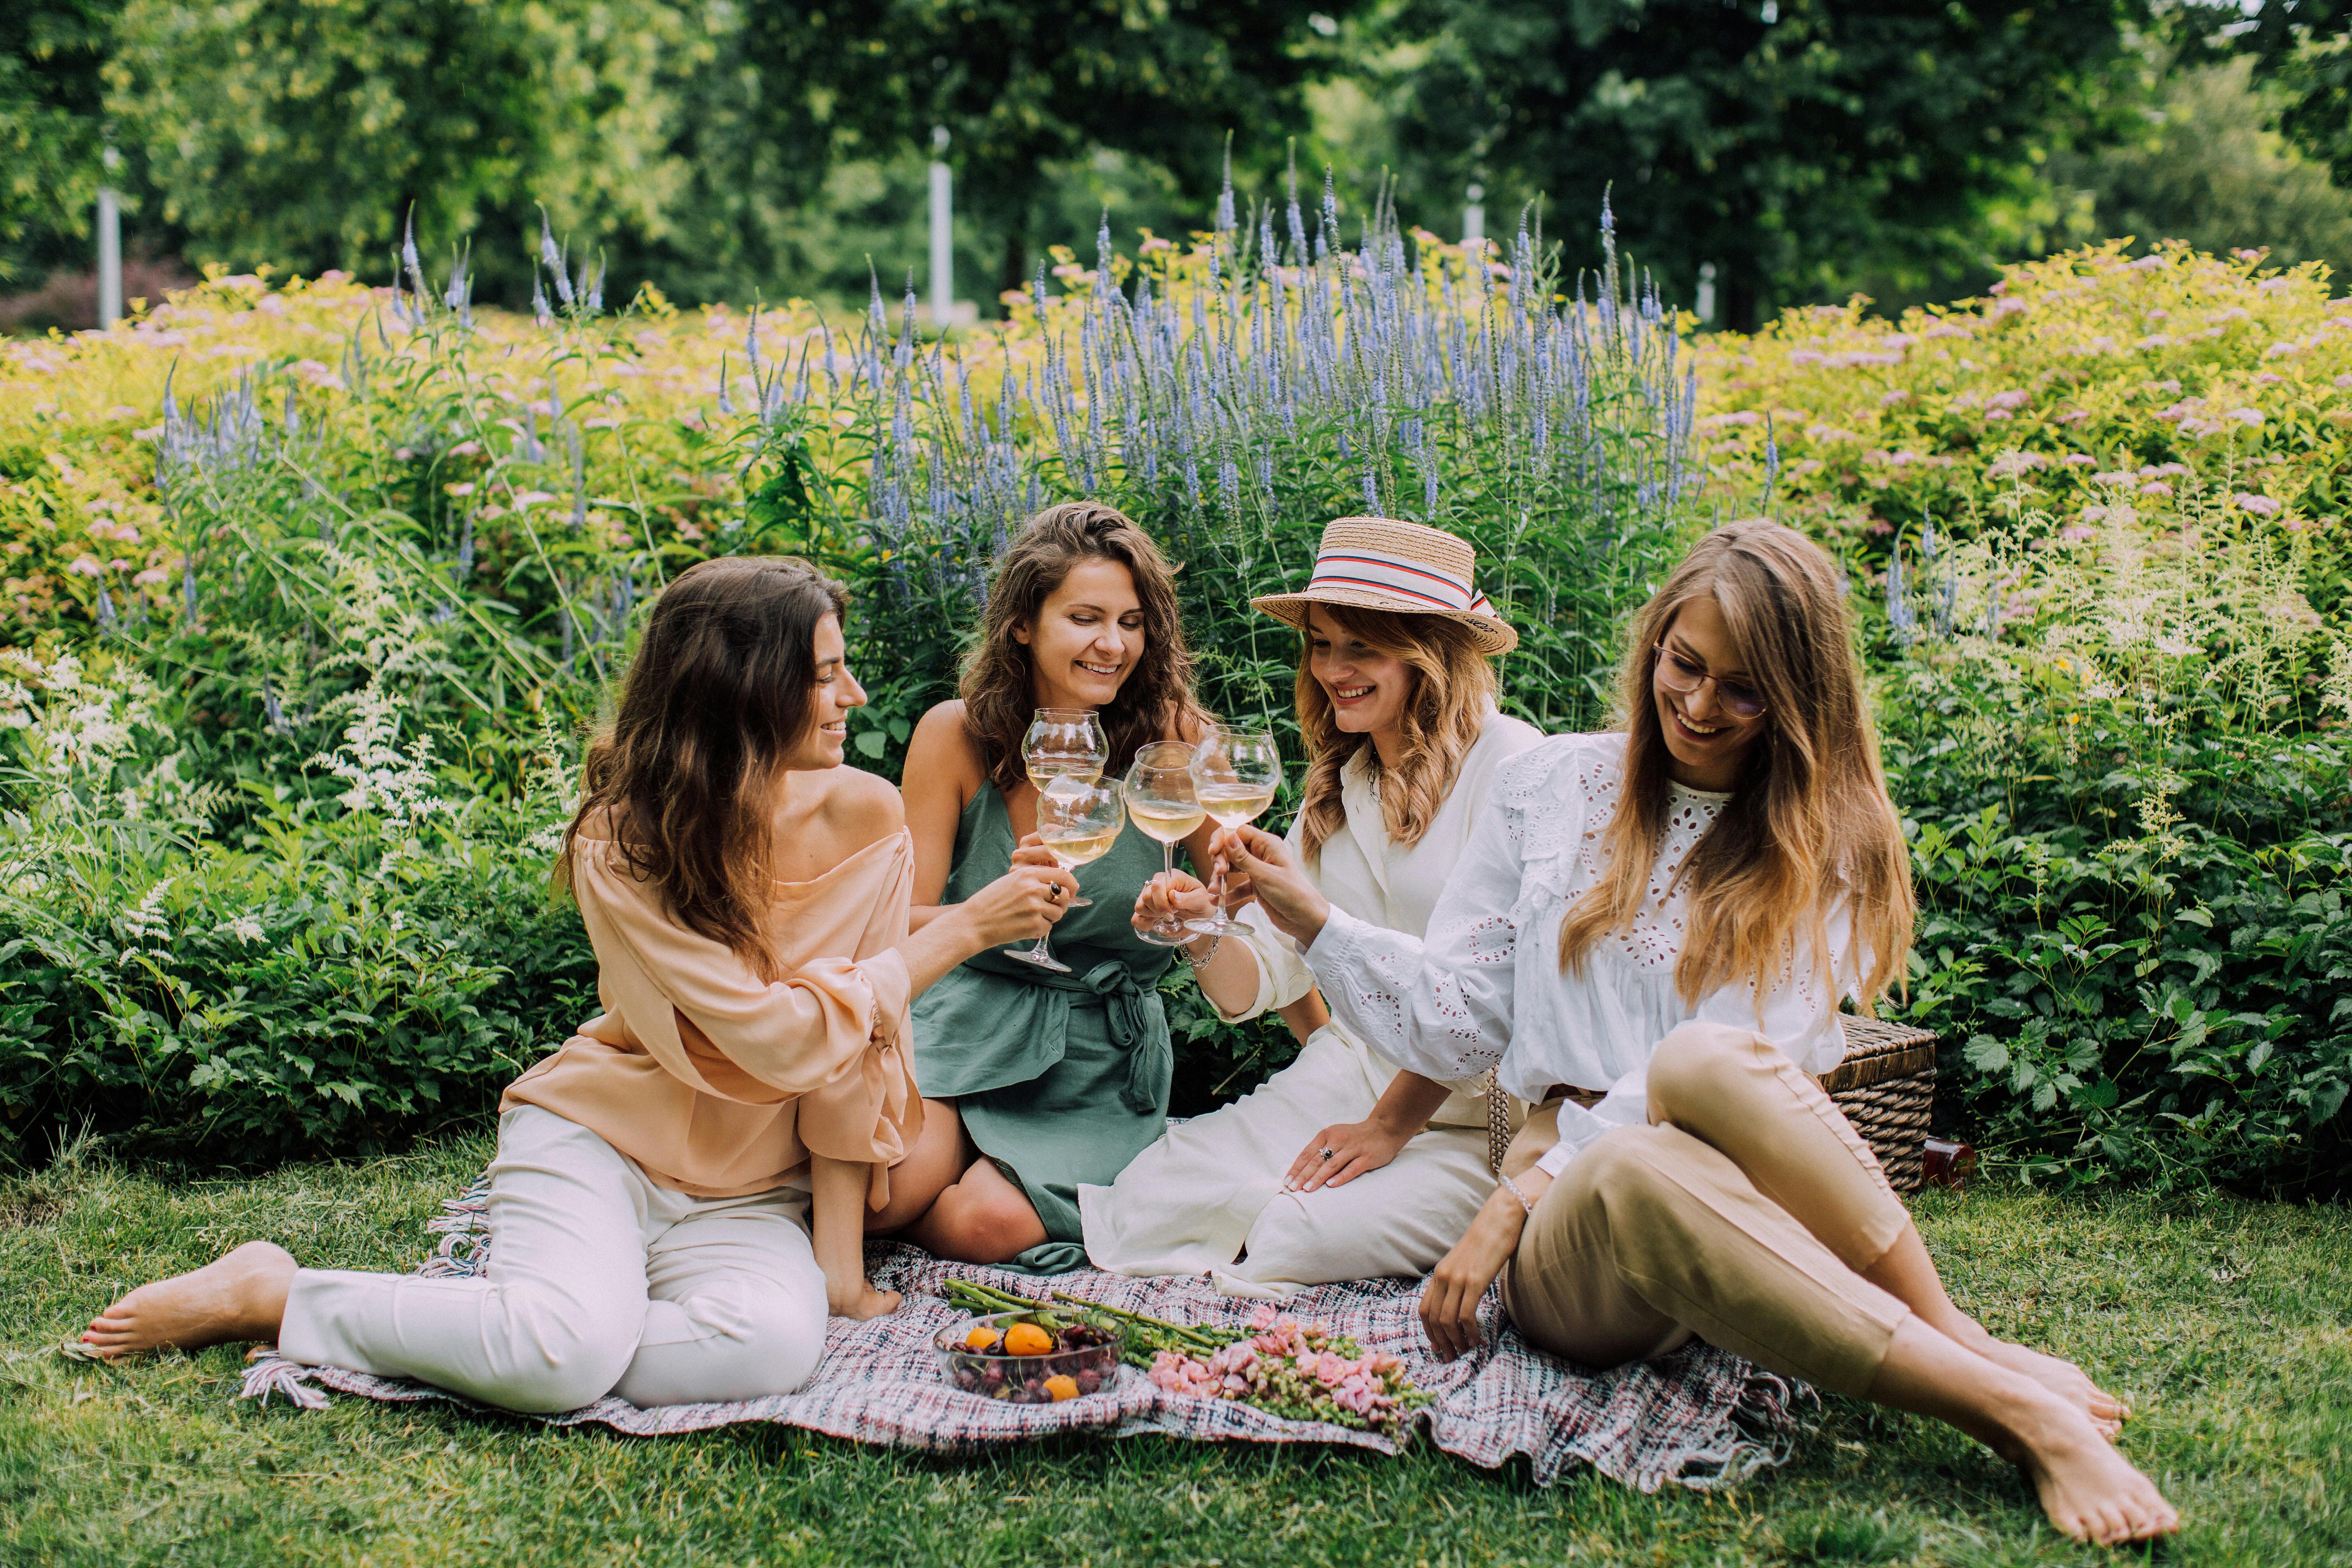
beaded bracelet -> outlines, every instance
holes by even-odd
[[[1497,1175],[1500,1185],[1520,1202],[1527,1214],[1532,1215],[1535,1205],[1508,1175],[1498,1173]]]
[[[1180,947],[1177,951],[1195,968],[1213,961],[1222,943],[1223,936],[1221,932],[1213,936],[1211,946],[1206,955],[1197,958],[1193,956],[1188,945]]]

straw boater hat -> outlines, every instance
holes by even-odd
[[[1474,547],[1449,531],[1412,522],[1370,517],[1351,517],[1332,521],[1324,531],[1309,584],[1302,592],[1255,597],[1253,606],[1303,631],[1309,604],[1318,602],[1404,614],[1441,616],[1464,622],[1478,631],[1481,649],[1491,656],[1510,652],[1517,644],[1517,635],[1473,584]]]

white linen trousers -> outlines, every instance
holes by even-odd
[[[488,1204],[491,1252],[483,1276],[438,1279],[352,1270],[299,1269],[290,1289],[278,1349],[291,1362],[417,1379],[507,1410],[545,1414],[580,1408],[611,1393],[639,1407],[751,1399],[795,1391],[812,1375],[824,1350],[827,1300],[807,1229],[807,1191],[792,1185],[741,1198],[697,1198],[658,1186],[597,1134],[537,1106],[523,1105],[502,1114]]]

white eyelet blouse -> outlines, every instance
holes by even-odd
[[[1555,1084],[1606,1091],[1591,1110],[1562,1102],[1559,1142],[1538,1163],[1555,1177],[1579,1151],[1612,1128],[1646,1122],[1646,1068],[1663,1037],[1685,1021],[1719,1022],[1760,1032],[1806,1072],[1828,1072],[1845,1054],[1836,1004],[1859,985],[1847,904],[1842,896],[1825,917],[1834,987],[1823,984],[1809,949],[1793,953],[1769,988],[1740,981],[1686,1004],[1674,980],[1685,931],[1686,893],[1666,894],[1683,863],[1730,797],[1673,785],[1673,806],[1645,906],[1630,929],[1596,942],[1580,973],[1562,972],[1558,942],[1567,909],[1601,879],[1604,836],[1621,788],[1624,735],[1608,733],[1554,736],[1505,763],[1423,940],[1372,925],[1337,908],[1305,956],[1336,1019],[1385,1057],[1430,1077],[1452,1082],[1475,1077],[1496,1062],[1498,1082],[1511,1093],[1537,1101]]]

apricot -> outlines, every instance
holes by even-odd
[[[1055,1349],[1055,1341],[1046,1331],[1034,1324],[1019,1323],[1012,1326],[1006,1333],[1004,1343],[1007,1352],[1016,1356],[1027,1356],[1049,1353]]]
[[[1076,1379],[1066,1374],[1058,1374],[1048,1378],[1045,1381],[1044,1387],[1055,1403],[1079,1396],[1081,1391]]]
[[[965,1349],[977,1352],[984,1352],[993,1347],[1001,1337],[995,1330],[983,1324],[971,1329],[963,1341]]]

